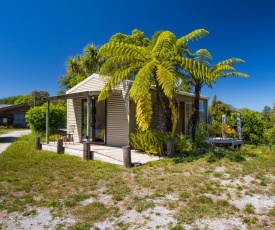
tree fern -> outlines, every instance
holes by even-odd
[[[152,116],[153,111],[152,110],[151,94],[148,92],[138,98],[136,102],[136,119],[138,127],[143,131],[148,129],[149,127]]]
[[[111,38],[110,42],[102,46],[99,51],[99,54],[107,58],[100,71],[100,75],[111,76],[106,77],[107,81],[105,86],[99,96],[99,100],[106,99],[111,93],[113,87],[125,80],[134,77],[134,81],[130,90],[130,97],[137,103],[136,114],[138,127],[143,130],[147,129],[150,125],[152,114],[152,108],[151,87],[155,84],[156,93],[167,98],[161,98],[160,102],[165,104],[161,105],[163,109],[160,112],[164,113],[167,119],[164,120],[171,120],[171,112],[173,117],[174,127],[176,127],[177,116],[172,105],[170,105],[175,93],[176,86],[178,85],[178,78],[183,75],[179,67],[183,63],[188,70],[200,73],[205,67],[198,67],[193,60],[186,59],[182,60],[181,58],[183,54],[192,55],[187,48],[187,41],[201,38],[207,35],[207,31],[203,29],[199,29],[188,34],[177,40],[176,36],[171,31],[156,32],[151,41],[144,37],[143,33],[137,30],[133,31],[133,34],[129,36],[121,34],[117,34]],[[163,127],[162,124],[157,127]],[[176,130],[173,127],[173,132]]]

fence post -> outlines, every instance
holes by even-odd
[[[35,140],[35,146],[36,150],[41,150],[42,148],[42,144],[40,142],[40,137],[36,137]]]
[[[124,146],[122,147],[123,153],[123,163],[126,168],[128,168],[132,166],[131,157],[131,150],[130,146]]]
[[[88,142],[84,142],[83,145],[83,160],[94,160],[94,151],[90,151],[90,143]]]
[[[63,139],[58,139],[57,142],[57,153],[63,153],[64,152],[63,145]]]

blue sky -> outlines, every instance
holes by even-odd
[[[272,107],[275,100],[275,37],[275,0],[233,0],[229,1],[209,0],[172,0],[168,1],[150,0],[129,1],[123,0],[65,0],[2,0],[0,11],[0,98],[12,96],[29,94],[33,90],[39,89],[46,90],[53,96],[59,91],[58,82],[59,76],[65,73],[65,64],[68,57],[81,54],[84,47],[90,43],[100,46],[107,42],[112,35],[119,32],[129,34],[136,28],[144,32],[149,39],[157,30],[171,30],[178,38],[196,29],[203,28],[209,31],[209,35],[201,40],[188,44],[192,53],[201,48],[205,48],[213,55],[213,64],[225,59],[236,57],[244,59],[247,63],[235,66],[237,70],[249,74],[250,78],[229,78],[219,80],[212,89],[204,87],[201,93],[211,99],[216,94],[218,99],[232,105],[237,108],[247,108],[258,111],[262,111],[265,105]]]

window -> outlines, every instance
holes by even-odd
[[[25,114],[23,113],[18,113],[14,114],[14,119],[13,124],[14,126],[19,125],[25,125],[26,123]]]
[[[203,101],[199,101],[199,112],[204,112],[204,105]]]

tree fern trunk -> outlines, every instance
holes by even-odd
[[[199,85],[195,85],[195,94],[194,101],[192,105],[192,114],[190,119],[191,123],[191,132],[192,140],[194,140],[196,135],[197,127],[198,129],[199,119],[199,104],[200,96],[201,86]]]
[[[158,84],[156,80],[156,95],[157,93],[156,100],[153,106],[153,116],[151,124],[151,128],[157,130],[161,132],[161,133],[170,132],[172,131],[172,114],[171,110],[169,106],[169,100],[165,95],[162,89]]]

